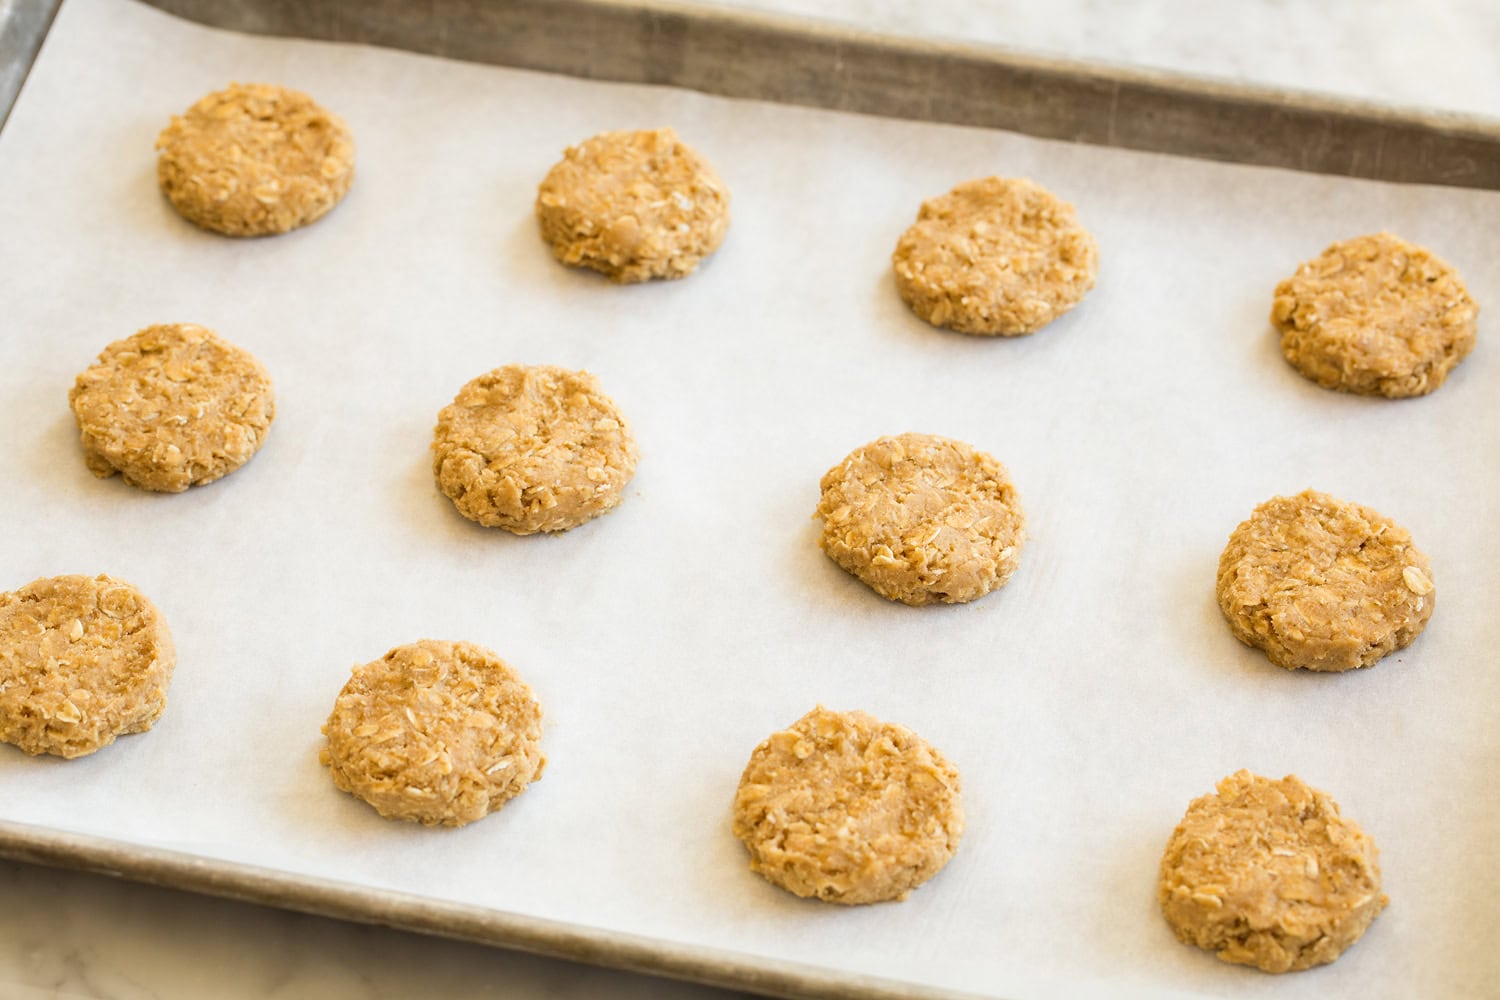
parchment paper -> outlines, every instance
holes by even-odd
[[[1032,997],[1179,991],[1234,997],[1478,996],[1499,978],[1500,676],[1494,666],[1500,397],[1487,311],[1478,350],[1434,397],[1395,403],[1318,390],[1282,362],[1267,317],[1273,284],[1332,240],[1388,227],[1450,259],[1490,313],[1500,308],[1500,196],[1290,174],[465,65],[386,51],[224,35],[118,0],[68,0],[0,142],[0,462],[0,588],[58,572],[108,572],[136,582],[165,610],[180,651],[168,710],[155,729],[73,763],[0,752],[2,817],[577,923],[986,993]],[[950,867],[904,903],[846,910],[797,900],[750,874],[727,815],[738,774],[755,743],[820,702],[908,724],[962,768],[970,828]],[[1227,966],[1174,940],[1155,908],[1158,853],[1189,801],[1241,766],[1275,777],[1292,771],[1331,793],[1379,842],[1391,908],[1336,966],[1281,979]],[[545,779],[497,815],[455,832],[392,824],[336,789],[316,761],[321,725],[350,667],[418,637],[468,638],[498,650],[531,682],[547,712]],[[1231,638],[1212,599],[1215,562],[1230,531],[1262,499],[1310,486],[1374,506],[1410,528],[1433,562],[1440,601],[1429,629],[1409,650],[1351,676],[1292,675]],[[859,443],[905,429],[947,434],[991,451],[1011,468],[1029,515],[1031,541],[1009,587],[967,607],[912,609],[880,600],[819,553],[811,519],[820,475]],[[511,361],[589,367],[634,423],[644,457],[626,502],[611,515],[559,537],[516,538],[467,523],[433,487],[427,448],[436,413],[472,375]],[[223,482],[176,496],[151,495],[86,472],[65,394],[104,344],[154,322],[202,322],[259,355],[276,380],[279,414],[262,454]],[[1079,310],[1034,337],[1012,342],[948,335],[913,319],[894,294],[887,255],[922,199],[985,173],[1033,177],[1075,203],[1102,246],[1101,282]],[[359,143],[358,177],[348,200],[317,225],[283,237],[241,242],[198,231],[175,215],[155,189],[153,139],[170,115],[233,79],[303,88],[348,119]],[[536,234],[534,187],[565,146],[603,129],[672,125],[716,164],[733,190],[735,219],[723,249],[689,280],[622,289],[556,264]]]

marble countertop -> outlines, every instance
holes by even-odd
[[[732,0],[724,5],[821,18],[897,35],[987,43],[1016,50],[1110,64],[1147,66],[1196,76],[1332,94],[1393,105],[1430,108],[1500,117],[1500,63],[1493,54],[1500,41],[1500,6],[1489,0],[1364,0],[1358,3],[1319,3],[1314,0],[1249,0],[1239,3],[1192,0],[1046,0],[925,0],[921,4],[896,0]]]
[[[409,997],[495,998],[549,1000],[607,996],[621,1000],[728,1000],[737,994],[418,935],[292,913],[68,871],[4,862],[0,871],[0,997],[12,1000],[162,1000],[318,997],[330,1000],[379,1000]]]
[[[376,928],[353,925],[76,873],[0,861],[0,997],[27,1000],[47,998],[260,998],[269,997],[372,998],[424,996],[535,998],[650,997],[668,1000],[711,1000],[736,994]],[[735,5],[819,17],[890,33],[988,42],[1019,50],[1336,94],[1391,104],[1500,116],[1500,5],[1488,0],[1369,0],[1355,5],[1303,0],[1269,0],[1208,4],[1193,0],[1051,0],[1047,3],[995,0],[742,0]]]

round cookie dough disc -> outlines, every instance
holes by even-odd
[[[687,276],[720,245],[729,224],[729,191],[712,167],[668,127],[654,130],[605,132],[566,150],[563,160],[553,166],[540,185],[535,207],[543,238],[550,244],[557,259],[569,266],[591,268],[620,283]]]
[[[1301,374],[1325,388],[1395,398],[1417,396],[1435,391],[1475,345],[1478,309],[1457,272],[1427,250],[1384,232],[1332,244],[1322,255],[1302,264],[1294,275],[1277,285],[1270,319],[1281,335],[1282,354]]]
[[[90,754],[113,742],[117,736],[147,731],[162,713],[175,664],[175,649],[167,624],[157,608],[131,584],[108,576],[71,575],[37,580],[17,591],[0,595],[0,741],[14,744],[29,754],[49,753],[69,759]]]
[[[1096,241],[1076,220],[1074,208],[1031,180],[990,177],[962,183],[950,192],[923,202],[916,222],[900,237],[892,258],[898,292],[917,315],[931,324],[969,334],[1013,336],[1033,333],[1074,307],[1095,284],[1098,253]]]
[[[1309,490],[1292,497],[1275,497],[1258,506],[1248,520],[1236,527],[1218,563],[1217,602],[1234,635],[1247,644],[1262,649],[1273,663],[1293,670],[1340,671],[1371,665],[1387,654],[1410,644],[1428,623],[1436,602],[1430,563],[1406,530],[1370,508]]]
[[[503,528],[518,535],[564,531],[605,513],[619,503],[636,467],[638,452],[626,422],[591,373],[548,366],[509,365],[477,377],[462,388],[452,404],[441,410],[433,441],[434,471],[438,486],[464,516],[486,526]]]
[[[821,499],[813,516],[823,522],[819,545],[834,562],[889,599],[916,606],[937,602],[964,603],[1005,585],[1018,566],[1024,539],[1024,517],[1018,497],[1001,463],[965,443],[933,435],[909,433],[893,437],[883,437],[854,451],[823,477]]]
[[[275,86],[234,84],[201,99],[181,116],[175,116],[157,139],[159,186],[172,205],[185,218],[203,228],[231,236],[277,235],[312,222],[330,211],[347,193],[354,175],[354,145],[346,123],[317,105],[307,94]]]
[[[319,758],[330,769],[335,785],[365,801],[385,817],[431,825],[462,826],[498,809],[540,777],[546,761],[540,751],[541,711],[530,690],[498,655],[473,643],[424,640],[390,650],[382,659],[354,668],[323,730],[328,743]]]
[[[1161,862],[1158,900],[1167,921],[1179,940],[1213,952],[1225,962],[1248,965],[1276,974],[1333,962],[1362,935],[1389,900],[1382,892],[1377,847],[1355,822],[1343,818],[1335,801],[1291,775],[1275,782],[1243,770],[1218,782],[1217,792],[1194,800],[1169,840]]]
[[[274,416],[274,398],[268,373],[251,354],[227,342],[206,328],[187,323],[152,326],[105,348],[95,364],[78,376],[69,395],[89,469],[102,478],[120,473],[127,483],[147,490],[173,492],[213,482],[245,464],[261,446]]]
[[[733,831],[750,852],[752,870],[794,894],[846,905],[902,899],[937,873],[955,853],[964,829],[959,772],[935,749],[906,727],[882,722],[862,712],[835,713],[820,706],[785,730],[773,734],[754,750],[742,776],[733,805]]]

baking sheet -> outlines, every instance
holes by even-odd
[[[180,652],[169,709],[153,731],[76,762],[0,754],[1,818],[666,941],[1004,996],[1179,991],[1225,996],[1480,995],[1497,980],[1500,682],[1488,662],[1500,625],[1488,614],[1499,552],[1490,465],[1500,430],[1484,316],[1479,349],[1433,398],[1396,403],[1326,394],[1284,366],[1266,320],[1271,286],[1330,240],[1385,227],[1431,246],[1461,268],[1480,303],[1496,302],[1500,268],[1491,251],[1500,195],[1314,177],[457,64],[402,53],[219,34],[119,0],[69,0],[0,138],[0,378],[5,587],[59,572],[109,572],[137,582],[169,616]],[[728,799],[751,747],[819,702],[902,721],[934,741],[964,771],[969,830],[955,861],[904,904],[846,910],[795,900],[751,875],[728,827]],[[1228,967],[1175,942],[1154,909],[1158,853],[1189,800],[1238,767],[1299,775],[1330,792],[1380,843],[1391,908],[1336,966],[1286,979]],[[318,729],[351,665],[421,636],[468,638],[501,651],[529,680],[547,710],[547,776],[499,814],[456,832],[395,826],[336,790],[317,764]],[[1373,505],[1407,525],[1432,559],[1441,599],[1430,628],[1411,649],[1352,677],[1293,676],[1230,638],[1211,597],[1214,566],[1227,534],[1262,498],[1311,486]],[[858,443],[906,429],[948,434],[990,450],[1010,466],[1031,520],[1022,569],[1005,590],[966,607],[910,609],[877,599],[818,553],[811,514],[820,474]],[[435,414],[473,374],[512,361],[589,367],[634,422],[643,460],[625,505],[559,538],[515,538],[466,523],[433,488],[426,448]],[[86,473],[66,403],[67,386],[104,344],[152,322],[199,321],[257,353],[277,381],[279,416],[262,454],[226,481],[179,496],[152,496]],[[923,198],[983,173],[1032,176],[1073,201],[1102,246],[1101,282],[1081,308],[1040,335],[1013,343],[945,335],[911,318],[891,288],[887,255]],[[195,231],[155,192],[152,140],[169,115],[231,79],[276,81],[308,90],[352,124],[360,172],[347,202],[309,230],[249,243]],[[723,249],[688,281],[620,289],[553,263],[530,216],[536,183],[564,146],[601,129],[671,124],[718,165],[735,195],[735,220]]]
[[[1041,138],[1381,180],[1500,189],[1500,124],[1488,119],[1387,106],[1242,83],[1233,84],[1157,70],[1081,62],[959,41],[936,42],[881,34],[819,20],[664,0],[429,0],[417,7],[404,0],[360,0],[356,17],[338,0],[310,0],[290,5],[257,0],[148,0],[154,6],[200,23],[237,31],[388,46],[432,55],[616,82],[667,85],[723,96],[1012,131]]]

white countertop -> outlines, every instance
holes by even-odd
[[[286,997],[369,998],[423,996],[536,998],[633,997],[708,1000],[733,994],[381,929],[351,925],[81,874],[0,861],[0,998],[237,998]],[[1239,4],[1176,0],[1053,0],[1029,4],[1008,0],[742,0],[736,5],[824,17],[880,31],[995,43],[1014,49],[1338,94],[1391,104],[1500,116],[1500,5],[1488,0],[1369,0],[1353,5],[1306,0],[1255,0]]]
[[[1493,57],[1500,40],[1500,6],[1489,0],[1361,0],[1355,3],[1319,3],[1312,0],[1132,0],[922,0],[737,0],[723,4],[834,20],[885,33],[992,44],[1006,48],[1087,61],[1144,66],[1198,76],[1334,94],[1388,104],[1434,108],[1500,117],[1500,62]]]

